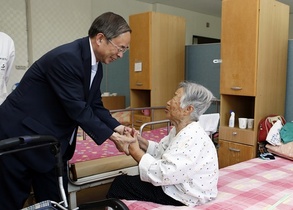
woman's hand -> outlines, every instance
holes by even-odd
[[[117,149],[121,152],[125,152],[125,154],[129,155],[129,149],[128,151],[129,144],[135,142],[135,138],[130,135],[131,134],[127,135],[122,135],[118,133],[114,132],[110,137],[109,139],[113,141],[115,144]]]
[[[139,141],[138,140],[139,132],[134,132],[134,136],[133,136],[135,140],[136,141],[130,144],[128,150],[129,148],[129,154],[139,163],[142,157],[145,153],[140,147]],[[129,136],[130,134],[128,133],[127,135]]]
[[[145,152],[146,152],[149,144],[149,141],[144,138],[140,135],[137,135],[137,137],[139,144],[140,148]]]
[[[147,140],[140,135],[139,131],[138,131],[134,128],[130,129],[132,130],[128,130],[124,132],[125,136],[127,133],[130,133],[132,137],[136,136],[140,149],[142,149],[145,153],[148,147],[148,143],[149,144],[148,140]]]

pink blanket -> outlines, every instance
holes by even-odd
[[[203,209],[208,210],[259,210],[263,209],[268,210],[276,209],[285,210],[293,210],[293,161],[277,157],[276,160],[264,160],[257,158],[244,162],[221,169],[218,185],[219,192],[217,198],[209,203],[195,207],[178,207],[155,204],[156,203],[137,201],[130,201],[122,200],[126,203],[130,210],[168,210],[172,209],[185,210]]]
[[[80,128],[77,135],[77,138],[76,147],[74,155],[70,161],[70,163],[82,162],[85,161],[102,158],[120,155],[125,154],[123,153],[118,151],[116,148],[115,144],[110,140],[106,140],[101,146],[97,145],[87,134],[85,140],[83,140],[83,132]],[[144,131],[142,135],[145,138],[149,140],[158,141],[162,138],[167,135],[167,129],[165,126],[164,128],[160,128],[149,131]]]

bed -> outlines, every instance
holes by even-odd
[[[214,210],[259,210],[263,209],[268,210],[276,209],[285,210],[293,210],[293,164],[292,160],[276,156],[274,160],[265,160],[258,158],[256,158],[243,162],[224,168],[220,169],[220,173],[218,187],[219,192],[217,198],[209,203],[195,207],[177,207],[165,205],[161,205],[150,202],[121,200],[127,205],[130,210],[168,210],[172,209],[185,210],[197,209]]]
[[[77,138],[76,149],[73,158],[68,162],[69,174],[69,184],[68,188],[69,198],[69,204],[70,208],[75,208],[77,205],[76,193],[80,190],[97,186],[110,183],[117,176],[124,174],[135,175],[139,173],[136,161],[132,157],[118,151],[112,141],[106,140],[103,144],[99,146],[79,128]],[[159,120],[159,121],[144,123],[140,128],[140,132],[144,138],[155,141],[158,141],[168,134],[171,127],[170,120]],[[219,119],[219,113],[201,115],[200,122],[208,134],[212,136],[217,130]],[[111,111],[113,116],[122,124],[132,126],[133,118],[133,112],[142,110],[147,108],[139,108],[119,110],[115,110]],[[163,109],[166,107],[147,107],[151,110]],[[152,128],[149,130],[144,130],[145,127]]]

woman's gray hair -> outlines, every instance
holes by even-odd
[[[99,33],[103,33],[107,40],[111,40],[115,38],[124,33],[129,32],[131,33],[131,29],[130,27],[124,18],[119,15],[112,12],[106,12],[96,18],[93,22],[88,32],[89,37],[92,38],[98,34]]]
[[[181,108],[184,108],[188,106],[188,105],[192,105],[194,107],[194,111],[192,112],[190,116],[192,121],[198,121],[200,116],[209,108],[211,104],[213,99],[215,98],[212,93],[208,89],[203,86],[196,83],[185,81],[179,84],[178,88],[183,88],[184,93],[181,98],[180,104]]]

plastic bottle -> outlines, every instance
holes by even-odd
[[[235,114],[232,110],[230,115],[229,122],[229,127],[234,127],[235,123]]]

